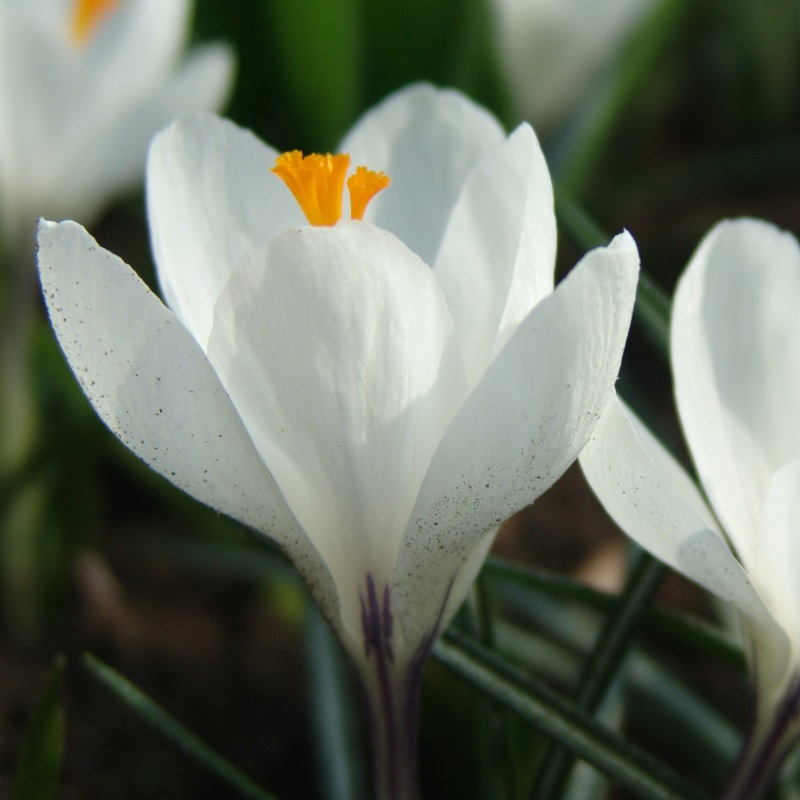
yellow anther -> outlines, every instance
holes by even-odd
[[[320,226],[334,226],[342,216],[342,200],[345,178],[350,162],[349,155],[314,154],[303,157],[301,151],[291,151],[278,156],[272,171],[285,182],[304,212],[310,224]]]
[[[304,213],[310,224],[320,226],[333,226],[341,219],[345,177],[350,164],[350,156],[346,154],[326,155],[312,154],[304,157],[300,151],[290,151],[278,156],[272,170],[288,186]],[[389,179],[386,175],[358,167],[355,174],[347,181],[351,199],[351,218],[361,220],[368,203],[377,192],[389,185]]]
[[[354,174],[347,180],[347,184],[350,196],[351,218],[355,220],[362,220],[367,206],[374,196],[379,192],[389,186],[390,178],[385,173],[369,170],[365,167],[359,166]]]
[[[85,45],[91,36],[103,20],[118,4],[120,0],[75,0],[71,31],[73,40],[79,45]]]

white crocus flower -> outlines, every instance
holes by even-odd
[[[612,401],[579,461],[595,493],[623,530],[659,558],[734,605],[739,611],[757,694],[757,721],[731,797],[755,797],[757,775],[747,773],[750,765],[767,778],[770,758],[778,758],[797,731],[800,682],[800,368],[800,248],[795,238],[765,222],[745,219],[720,223],[703,240],[681,278],[674,299],[671,328],[671,352],[677,407],[684,432],[707,502],[684,471],[635,416],[617,400]]]
[[[0,0],[0,233],[11,253],[32,246],[36,218],[43,215],[52,218],[68,217],[89,223],[113,196],[140,183],[148,145],[154,133],[180,114],[220,108],[231,85],[233,59],[229,47],[217,44],[201,46],[184,59],[192,0]]]
[[[507,76],[516,111],[539,127],[550,127],[565,120],[581,103],[587,100],[604,72],[613,61],[625,39],[655,4],[655,0],[491,0],[499,59]]]
[[[458,93],[419,86],[397,93],[364,117],[341,144],[354,163],[379,167],[392,183],[366,210],[366,221],[338,221],[347,156],[282,155],[230,123],[206,114],[178,122],[154,139],[146,177],[154,256],[167,307],[119,260],[73,223],[40,225],[38,263],[52,322],[68,360],[99,414],[119,438],[156,470],[194,497],[275,539],[296,565],[360,671],[375,707],[379,771],[385,796],[411,796],[413,777],[400,774],[413,763],[413,715],[421,666],[433,640],[461,603],[501,522],[545,491],[574,460],[592,430],[616,379],[637,283],[639,254],[628,233],[589,254],[554,291],[556,232],[551,183],[539,145],[528,124],[507,137],[492,117]],[[311,228],[272,164],[302,200],[309,217],[329,225]],[[354,179],[380,189],[386,177],[359,169]]]

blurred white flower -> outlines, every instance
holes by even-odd
[[[113,196],[141,182],[148,143],[156,131],[181,114],[219,108],[228,94],[233,72],[233,56],[229,47],[219,44],[200,46],[184,59],[192,0],[0,0],[0,235],[12,253],[32,245],[36,218],[74,218],[89,223]]]
[[[761,221],[745,219],[720,223],[704,239],[681,277],[674,299],[671,329],[672,364],[678,413],[707,502],[682,468],[628,408],[613,399],[579,461],[598,498],[624,531],[656,556],[734,605],[740,611],[753,677],[757,685],[759,722],[755,737],[763,736],[779,708],[788,708],[796,726],[798,684],[800,680],[800,348],[800,248],[795,237]]]
[[[542,128],[548,128],[563,121],[583,102],[591,99],[591,93],[613,61],[625,39],[655,4],[656,0],[491,0],[499,57],[506,74],[517,113]]]
[[[164,306],[122,261],[98,246],[78,224],[40,224],[38,263],[51,318],[64,352],[95,408],[116,435],[153,468],[194,497],[275,539],[296,564],[374,695],[396,691],[395,724],[416,704],[407,700],[433,640],[463,599],[500,523],[533,500],[561,475],[587,440],[616,380],[638,279],[638,253],[628,233],[590,254],[553,290],[556,233],[551,182],[532,128],[524,124],[508,137],[489,114],[459,94],[422,86],[400,92],[366,115],[341,144],[354,162],[385,170],[393,183],[366,209],[366,221],[350,220],[309,228],[286,187],[270,170],[279,154],[244,130],[208,114],[177,122],[153,141],[147,175],[149,218]],[[326,222],[336,221],[347,159],[315,156],[316,172],[295,153],[282,156],[278,171],[294,169],[306,207],[337,207]]]

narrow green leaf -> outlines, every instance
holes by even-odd
[[[689,784],[656,759],[605,728],[592,718],[582,713],[558,694],[543,685],[534,682],[524,673],[464,635],[451,630],[434,647],[433,656],[469,682],[531,723],[544,733],[557,739],[565,746],[600,770],[610,778],[631,789],[647,800],[708,800],[708,796],[696,787]]]
[[[56,796],[63,755],[64,725],[64,715],[61,699],[61,690],[65,661],[60,654],[56,659],[44,693],[27,729],[24,739],[13,790],[13,800],[49,800]]]
[[[478,771],[481,788],[480,796],[498,798],[516,797],[517,771],[507,709],[500,707],[490,698],[478,697],[473,710],[477,749]],[[470,630],[483,645],[491,649],[495,648],[496,622],[487,581],[481,572],[473,586],[469,606]]]
[[[83,662],[89,672],[146,722],[162,734],[187,755],[214,774],[245,797],[254,800],[275,800],[274,796],[269,794],[256,785],[252,780],[226,759],[213,750],[137,687],[110,666],[88,653],[83,653]]]
[[[367,797],[367,769],[359,743],[353,710],[361,707],[362,701],[351,678],[347,663],[337,641],[313,603],[308,602],[307,644],[308,664],[312,694],[312,711],[323,785],[322,789],[326,800],[356,800]]]
[[[695,774],[702,774],[709,785],[722,786],[741,746],[742,733],[701,695],[687,686],[664,667],[662,662],[655,659],[633,655],[628,684],[627,718],[632,725],[645,730],[654,719],[658,719],[658,734],[660,741],[670,744],[684,767],[694,769]]]
[[[618,600],[586,661],[575,696],[575,706],[588,714],[595,715],[603,702],[632,645],[646,611],[649,607],[666,573],[666,567],[650,555],[640,551],[637,557],[637,563],[625,588]],[[569,776],[573,761],[568,751],[551,745],[538,778],[534,783],[533,795],[541,800],[550,800],[559,796]]]
[[[601,612],[609,612],[617,600],[616,596],[602,592],[566,577],[542,571],[491,556],[482,569],[485,577],[505,587],[518,586],[525,590],[554,597],[572,600],[588,608]],[[705,621],[669,610],[658,608],[651,608],[646,611],[643,635],[656,633],[667,636],[698,651],[721,659],[739,668],[746,667],[746,661],[739,643],[726,631]]]
[[[631,654],[624,681],[620,684],[624,691],[626,715],[626,722],[645,730],[653,719],[659,719],[658,738],[681,754],[682,762],[691,765],[716,785],[723,785],[728,769],[740,747],[741,732],[702,696],[687,686],[655,659],[638,651]],[[580,645],[588,632],[591,637],[596,626],[584,624],[585,616],[579,608],[563,614],[546,613],[547,621],[553,625],[537,634],[522,618],[518,625],[502,621],[497,624],[498,650],[504,657],[548,681],[557,681],[561,685],[576,685],[588,648]],[[566,642],[555,642],[555,631],[567,632]]]

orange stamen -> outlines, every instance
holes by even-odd
[[[277,157],[272,170],[287,185],[305,214],[310,224],[320,226],[333,226],[341,219],[345,177],[350,164],[350,156],[346,154],[312,154],[304,157],[301,151],[289,151]],[[347,182],[351,200],[351,218],[361,220],[367,205],[375,194],[390,184],[389,176],[359,167]]]
[[[74,42],[79,45],[85,45],[98,27],[119,2],[119,0],[76,0],[73,13],[71,31]]]
[[[385,173],[369,170],[365,167],[359,166],[354,174],[348,179],[347,184],[350,196],[351,218],[355,220],[362,220],[367,206],[376,194],[390,185],[390,178]]]
[[[282,154],[277,158],[272,171],[285,182],[304,212],[310,224],[320,226],[333,226],[342,217],[342,198],[346,173],[350,163],[350,155],[312,154],[304,157],[300,151],[292,151]]]

